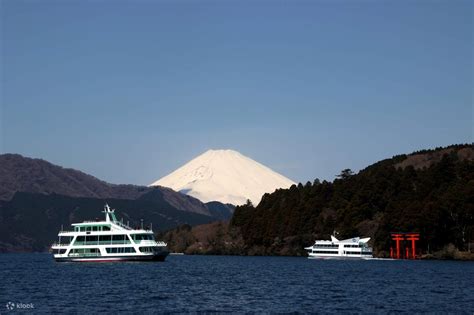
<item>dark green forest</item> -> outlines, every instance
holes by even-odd
[[[416,152],[410,155],[401,155],[381,161],[366,168],[355,174],[349,169],[343,170],[336,180],[332,182],[316,180],[302,184],[294,185],[288,189],[280,189],[271,194],[265,194],[260,203],[256,207],[249,202],[245,205],[237,207],[230,223],[231,228],[240,229],[246,248],[260,248],[261,254],[273,254],[284,246],[292,248],[302,248],[311,244],[316,239],[327,239],[335,230],[339,239],[357,236],[372,237],[371,243],[377,256],[387,256],[391,245],[390,232],[419,232],[421,236],[419,243],[420,250],[424,253],[440,250],[450,244],[462,251],[467,250],[474,237],[474,145],[459,145]]]

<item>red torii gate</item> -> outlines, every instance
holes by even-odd
[[[416,241],[419,240],[419,233],[407,233],[406,236],[406,240],[411,241],[412,245],[412,259],[415,259],[416,255]]]
[[[401,259],[400,252],[400,241],[411,241],[411,248],[412,250],[411,259],[415,259],[416,257],[416,241],[419,240],[419,233],[402,233],[398,232],[396,233],[391,233],[391,237],[396,243],[396,257],[394,257],[393,248],[390,248],[390,254],[391,258]],[[409,251],[408,247],[405,248],[406,252],[406,259],[410,259]]]
[[[399,259],[400,259],[400,241],[403,241],[404,239],[404,237],[402,233],[391,233],[392,239],[392,240],[396,241],[396,258]],[[391,257],[394,258],[393,255],[393,250],[391,247]]]

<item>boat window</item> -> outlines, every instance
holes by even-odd
[[[71,236],[61,236],[60,239],[60,244],[62,244],[67,245],[71,243],[73,237]]]
[[[102,242],[109,242],[110,244],[111,239],[111,235],[103,235],[99,236],[99,241]]]
[[[85,230],[85,227],[79,227],[79,231],[82,232],[86,231]]]
[[[134,253],[136,252],[134,248],[132,247],[118,247],[120,248],[114,247],[116,248],[106,248],[107,253],[115,254],[118,253]]]
[[[98,236],[88,236],[90,235],[86,236],[86,242],[91,243],[97,243],[98,241]]]
[[[103,226],[102,229],[104,231],[110,231],[110,227],[108,226]]]
[[[154,240],[154,238],[153,234],[135,234],[134,233],[133,238],[135,241],[150,240]]]
[[[106,248],[106,252],[110,254],[110,253],[114,253],[114,250],[116,250],[116,248]]]
[[[77,236],[75,243],[81,243],[85,241],[85,236]]]
[[[100,254],[100,250],[97,248],[75,248],[70,251],[70,254],[87,255],[95,255]]]
[[[140,251],[143,253],[150,253],[154,251],[154,247],[140,247]]]
[[[321,248],[339,248],[339,245],[335,244],[315,244],[314,247]]]
[[[92,231],[98,231],[98,226],[93,226],[92,229]]]
[[[335,251],[326,251],[320,250],[316,250],[314,251],[313,252],[313,253],[320,254],[337,254],[337,252]]]

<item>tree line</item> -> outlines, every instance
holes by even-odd
[[[255,206],[250,203],[237,207],[230,223],[231,228],[239,229],[247,248],[281,248],[282,242],[296,250],[309,245],[317,238],[325,239],[335,232],[340,239],[357,236],[372,237],[371,241],[376,254],[380,256],[387,256],[391,245],[390,232],[420,232],[419,248],[425,253],[440,250],[450,244],[461,250],[467,250],[474,239],[474,145],[468,144],[421,151],[409,156],[401,155],[378,162],[355,174],[350,169],[346,169],[332,182],[316,180],[302,184],[294,185],[288,189],[280,189],[271,194],[265,194],[259,204]],[[409,157],[413,158],[410,163],[401,163]]]

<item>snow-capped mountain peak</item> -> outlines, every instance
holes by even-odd
[[[171,188],[199,199],[203,202],[216,201],[238,205],[244,204],[249,198],[255,206],[257,205],[264,193],[270,193],[279,188],[287,188],[295,183],[291,180],[273,171],[267,167],[233,150],[209,150],[192,160],[168,175],[154,182],[149,186],[154,186],[158,185]]]

